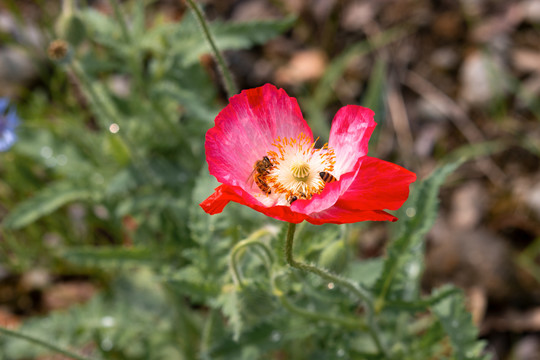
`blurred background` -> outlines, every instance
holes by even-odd
[[[427,238],[422,286],[424,292],[448,282],[463,287],[472,316],[495,359],[540,360],[540,0],[402,0],[398,1],[310,0],[211,0],[201,2],[240,90],[270,82],[297,98],[304,115],[316,135],[326,140],[334,113],[345,104],[360,104],[374,109],[378,125],[370,144],[370,155],[398,163],[425,178],[446,155],[457,149],[474,149],[479,143],[493,147],[492,154],[467,163],[449,176],[440,194],[441,205],[438,218]],[[1,0],[0,5],[0,97],[8,99],[18,115],[17,141],[0,156],[0,326],[13,326],[91,302],[85,316],[107,327],[116,321],[100,308],[124,284],[109,270],[159,261],[181,268],[192,254],[178,256],[178,248],[189,248],[194,242],[189,222],[198,202],[210,194],[213,183],[198,188],[200,171],[204,171],[204,134],[227,99],[214,61],[183,1],[145,1],[142,9],[136,1],[120,1],[121,10],[108,1],[79,1],[80,12],[70,11],[59,1]],[[354,258],[369,259],[383,255],[389,232],[384,223],[368,223],[355,239]],[[0,347],[9,359],[38,357],[0,340]],[[50,42],[67,38],[68,47],[55,54]],[[119,14],[134,21],[126,26],[114,18]],[[259,23],[255,27],[230,26],[248,21]],[[94,340],[107,349],[106,335]],[[117,358],[134,358],[119,350]],[[253,222],[270,221],[255,214]],[[118,298],[129,298],[129,290]]]

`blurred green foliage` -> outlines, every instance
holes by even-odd
[[[23,272],[39,264],[58,274],[74,271],[105,278],[105,288],[88,303],[25,321],[20,331],[95,359],[383,359],[369,336],[358,299],[337,286],[289,268],[282,257],[285,226],[235,203],[220,215],[208,216],[198,206],[218,184],[204,166],[204,135],[220,108],[215,83],[198,58],[210,51],[190,12],[174,24],[156,20],[148,29],[144,1],[134,1],[110,17],[90,8],[78,9],[76,30],[84,29],[85,38],[73,37],[69,57],[56,64],[49,95],[42,90],[29,94],[19,113],[24,120],[18,144],[8,153],[1,154],[0,202],[9,210],[2,223],[1,262],[12,271]],[[395,236],[385,257],[362,262],[353,256],[360,225],[300,225],[296,237],[295,257],[307,262],[319,264],[365,287],[376,300],[376,314],[383,344],[393,359],[483,359],[483,348],[457,289],[443,288],[426,297],[418,291],[423,265],[423,241],[437,214],[439,189],[446,177],[464,161],[487,152],[480,146],[442,166],[426,179],[417,183],[399,215],[401,220],[391,227]],[[221,50],[247,48],[267,41],[293,25],[294,19],[245,23],[213,23],[210,27]],[[321,115],[328,102],[330,85],[342,72],[347,57],[370,50],[368,44],[358,44],[341,56],[328,69],[313,98],[318,106],[310,108],[319,130],[324,129]],[[0,337],[0,359],[31,359],[51,351],[23,340]],[[231,248],[257,231],[262,231],[256,240],[275,254],[271,258],[255,246],[246,246],[237,256],[241,278],[237,284],[229,272]],[[386,68],[379,62],[370,83],[365,105],[380,106]],[[397,32],[390,32],[379,40],[384,43],[392,40]]]

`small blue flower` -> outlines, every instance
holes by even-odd
[[[15,131],[15,128],[18,126],[19,122],[15,109],[13,107],[9,108],[9,100],[5,98],[0,98],[0,152],[6,151],[16,142],[17,138]]]

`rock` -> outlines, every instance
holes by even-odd
[[[525,1],[522,3],[523,7],[523,11],[527,20],[533,23],[536,23],[540,21],[540,2],[537,0],[528,0],[530,1]]]
[[[244,21],[250,21],[267,19],[274,19],[279,18],[280,15],[279,12],[266,1],[260,0],[254,0],[256,1],[243,2],[236,6],[232,15],[232,19],[239,22]]]
[[[322,50],[318,49],[311,49],[309,50],[305,50],[295,53],[290,61],[284,66],[278,69],[276,73],[276,82],[279,84],[288,84],[292,85],[308,81],[315,80],[321,77],[326,68],[327,61],[326,56]]]
[[[38,72],[35,62],[30,58],[29,54],[20,48],[15,46],[8,46],[0,49],[0,96],[14,97],[33,79],[37,76]]]
[[[43,297],[44,305],[47,310],[53,310],[66,309],[75,304],[83,303],[89,300],[96,293],[97,289],[93,284],[86,282],[66,282],[56,284],[50,287],[44,292]]]
[[[475,230],[456,230],[441,217],[430,232],[430,238],[426,252],[426,269],[422,282],[424,287],[428,289],[450,282],[467,289],[478,287],[484,290],[489,301],[501,302],[510,301],[523,295],[523,287],[519,280],[512,262],[512,253],[504,239],[489,230],[482,228]]]
[[[540,52],[533,50],[525,48],[517,49],[512,51],[512,61],[514,66],[519,72],[524,73],[528,73],[533,72],[540,73]]]
[[[514,351],[514,355],[512,358],[516,360],[540,360],[540,344],[538,335],[528,335],[519,340],[519,341],[516,345]]]
[[[485,188],[480,182],[475,181],[471,181],[460,187],[454,192],[452,200],[452,209],[449,218],[450,225],[455,229],[464,230],[472,230],[478,226],[487,209],[489,197]]]
[[[341,22],[344,29],[348,31],[359,31],[371,21],[372,21],[375,15],[375,10],[374,8],[376,4],[375,2],[365,2],[355,1],[350,3],[343,9]]]
[[[23,290],[26,291],[38,290],[46,288],[51,282],[51,276],[47,270],[43,269],[36,268],[29,271],[23,274],[20,281],[20,285]]]
[[[430,57],[430,61],[433,66],[440,69],[445,70],[449,70],[454,69],[460,60],[460,54],[452,47],[440,47],[442,48],[435,49],[432,53]]]

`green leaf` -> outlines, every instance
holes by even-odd
[[[215,36],[218,48],[223,49],[241,49],[264,43],[292,27],[296,20],[295,16],[291,16],[278,20],[262,20],[237,23],[231,23],[215,22],[211,24],[211,29]]]
[[[120,202],[115,210],[115,214],[120,217],[126,215],[132,215],[151,210],[154,212],[161,212],[167,209],[169,209],[185,216],[187,216],[186,204],[185,200],[176,198],[171,194],[165,191],[155,190],[156,194],[132,194]]]
[[[434,171],[429,177],[413,188],[410,198],[402,207],[397,228],[398,238],[389,245],[382,272],[374,287],[378,295],[377,306],[382,307],[390,292],[394,300],[413,300],[419,298],[419,282],[423,268],[424,236],[432,226],[437,216],[439,203],[438,193],[447,176],[453,172],[467,160],[497,151],[503,148],[500,143],[492,143],[488,142],[464,147],[448,155],[448,161]]]
[[[209,128],[212,120],[215,118],[216,112],[205,99],[201,99],[201,92],[193,91],[193,85],[185,85],[181,86],[179,82],[175,81],[169,81],[163,80],[156,84],[152,89],[151,96],[156,99],[170,98],[171,99],[185,107],[186,111],[190,116],[206,121]]]
[[[344,270],[347,265],[348,253],[348,249],[347,249],[344,241],[340,239],[341,240],[335,241],[328,246],[320,252],[319,260],[318,264],[322,267],[330,270],[335,273],[340,273]]]
[[[363,285],[368,288],[374,285],[375,282],[383,267],[383,263],[382,259],[378,258],[371,259],[353,260],[347,269],[347,273],[345,275],[349,278]]]
[[[273,350],[284,350],[289,343],[295,344],[297,348],[306,344],[305,339],[316,341],[323,336],[321,333],[323,330],[317,326],[306,326],[305,321],[290,316],[290,313],[282,312],[271,317],[267,316],[263,317],[262,322],[254,326],[245,329],[238,341],[231,338],[223,338],[212,347],[210,353],[215,359],[248,360],[261,358],[261,356],[246,356],[244,349],[251,347],[263,354],[268,354]],[[302,357],[292,355],[291,359],[317,359],[309,356],[313,354],[313,349],[303,347],[298,350],[302,353]]]
[[[122,39],[120,26],[114,19],[98,11],[91,8],[87,8],[79,12],[85,25],[89,38],[96,42],[117,52],[119,52],[122,48],[124,52],[127,52],[127,44],[120,39]]]
[[[419,285],[418,280],[423,268],[423,237],[433,224],[436,218],[438,210],[438,192],[447,175],[455,170],[463,162],[459,161],[445,165],[435,170],[430,176],[415,187],[408,201],[403,205],[406,217],[401,219],[402,223],[402,230],[397,239],[390,244],[387,250],[387,256],[383,266],[383,270],[375,285],[376,291],[379,295],[378,306],[382,306],[391,289],[398,293],[397,298],[403,300],[412,300],[418,297]]]
[[[192,265],[188,265],[171,275],[165,278],[165,281],[170,285],[177,289],[178,292],[186,296],[189,296],[194,302],[203,302],[208,299],[217,296],[220,292],[220,285],[216,282],[208,281],[208,280],[199,267]]]
[[[71,307],[67,310],[49,313],[46,317],[32,317],[24,321],[20,331],[71,350],[83,350],[93,359],[111,358],[113,353],[118,359],[146,359],[150,360],[167,359],[187,359],[176,352],[165,351],[176,356],[164,357],[159,355],[173,344],[177,350],[192,355],[192,347],[184,337],[179,342],[179,328],[196,319],[191,308],[181,309],[182,305],[171,301],[159,282],[155,280],[155,275],[147,269],[130,270],[129,273],[122,274],[113,283],[110,292],[99,292],[86,303]],[[34,359],[52,353],[43,347],[39,347],[22,340],[11,340],[2,345],[2,355],[7,359]],[[184,324],[180,324],[175,314],[181,311],[185,313]],[[189,326],[191,335],[196,342],[198,334],[194,326]],[[95,344],[89,348],[87,344]]]
[[[61,181],[50,185],[36,194],[34,197],[20,203],[7,215],[2,224],[7,229],[17,229],[26,226],[44,216],[53,212],[64,205],[74,201],[92,200],[96,201],[99,197],[99,193],[94,188],[89,188],[87,184],[79,184],[66,181]]]
[[[244,320],[241,313],[241,304],[238,292],[234,287],[235,286],[231,286],[223,290],[218,300],[218,302],[222,304],[222,311],[224,315],[228,318],[228,321],[233,330],[233,338],[236,342],[238,340],[244,328]]]
[[[445,331],[448,335],[457,360],[486,360],[490,358],[488,355],[482,355],[486,342],[478,340],[478,331],[472,322],[471,316],[464,305],[464,296],[460,293],[453,293],[453,295],[442,299],[431,308],[441,323]],[[438,289],[434,293],[435,297],[439,291],[446,291]]]
[[[116,267],[138,265],[148,265],[154,263],[159,263],[159,261],[153,253],[149,249],[141,248],[130,248],[105,246],[103,247],[74,247],[66,249],[59,254],[66,260],[81,266],[104,267]]]
[[[16,148],[17,154],[23,155],[44,166],[54,170],[54,171],[67,177],[75,179],[85,178],[95,170],[91,157],[99,157],[101,148],[99,143],[95,143],[92,149],[94,153],[88,155],[85,151],[83,141],[93,142],[96,138],[92,132],[85,132],[84,141],[80,135],[80,127],[74,124],[74,119],[64,118],[49,128],[38,128],[27,126],[21,126],[18,130],[19,139]],[[66,138],[73,140],[66,142]]]
[[[274,311],[278,310],[277,301],[269,289],[269,285],[259,281],[244,281],[242,287],[230,286],[226,286],[215,305],[221,306],[224,314],[228,317],[233,329],[233,338],[237,341],[242,334],[244,329],[253,327],[263,323],[273,316]]]
[[[216,22],[210,23],[210,30],[213,34],[217,46],[221,51],[237,49],[245,49],[255,45],[262,44],[278,35],[292,26],[295,21],[295,17],[288,17],[284,19],[278,20],[255,21],[239,23],[230,23]],[[201,55],[210,52],[210,48],[194,19],[192,13],[182,21],[174,36],[176,41],[172,43],[170,51],[182,55],[184,67],[198,62]]]
[[[103,146],[108,155],[116,160],[116,162],[122,166],[124,166],[128,164],[131,158],[131,155],[129,149],[121,137],[114,134],[105,134],[107,135],[103,138],[104,142]]]

